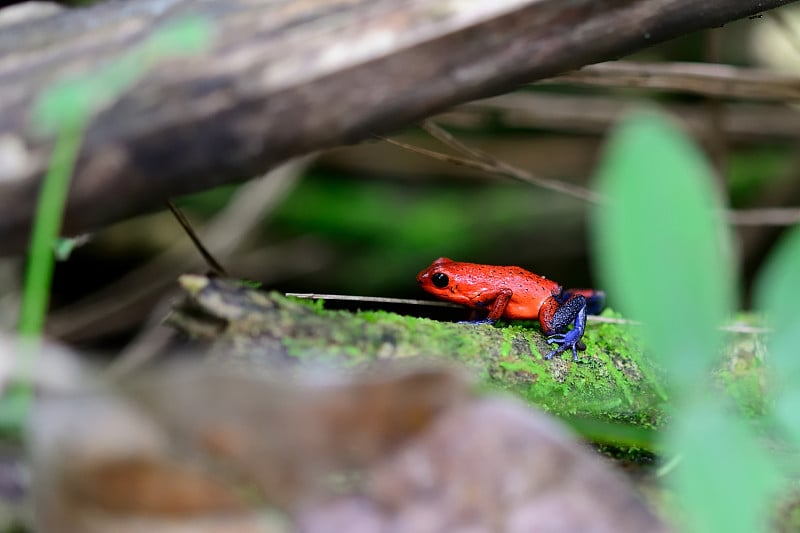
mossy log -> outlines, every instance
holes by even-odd
[[[168,323],[193,336],[213,341],[210,358],[265,369],[295,365],[330,365],[339,367],[390,359],[425,358],[435,361],[456,361],[465,365],[491,386],[511,391],[551,412],[559,414],[630,420],[651,424],[656,423],[667,397],[651,361],[643,356],[635,337],[618,324],[591,324],[585,336],[587,347],[576,363],[569,352],[545,361],[542,356],[551,350],[537,325],[533,323],[511,323],[500,326],[460,324],[407,316],[381,311],[363,311],[357,312],[326,310],[322,305],[291,299],[274,292],[266,293],[226,280],[184,275],[180,280],[188,296],[172,313]]]
[[[195,338],[210,342],[209,358],[218,363],[243,365],[258,371],[299,366],[347,368],[377,361],[416,358],[459,363],[466,366],[490,389],[508,391],[549,412],[572,420],[628,424],[645,430],[659,427],[668,413],[669,396],[664,377],[653,357],[644,350],[633,325],[590,322],[584,338],[587,348],[575,362],[569,352],[546,361],[542,356],[551,350],[536,322],[519,322],[479,326],[440,321],[380,311],[346,311],[325,309],[320,301],[314,303],[289,298],[274,292],[263,292],[239,283],[215,278],[187,275],[179,280],[188,295],[171,313],[168,323]],[[762,396],[761,354],[754,354],[761,342],[731,342],[724,363],[709,376],[709,385],[730,392],[741,408],[757,415]]]

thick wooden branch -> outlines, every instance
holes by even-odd
[[[291,157],[391,131],[460,103],[512,90],[519,85],[594,62],[614,58],[691,31],[715,26],[785,4],[792,0],[720,0],[700,6],[693,0],[505,0],[497,2],[462,2],[455,0],[314,0],[295,1],[233,0],[224,3],[208,0],[118,0],[4,28],[0,42],[0,253],[11,253],[24,248],[38,184],[47,164],[53,141],[36,137],[29,128],[31,106],[42,89],[63,76],[91,73],[137,43],[165,21],[196,13],[212,18],[216,36],[208,52],[199,58],[162,63],[111,107],[100,112],[87,131],[65,220],[66,233],[81,232],[159,206],[165,198],[250,178]]]

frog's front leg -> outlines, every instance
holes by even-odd
[[[472,307],[483,308],[491,306],[488,314],[485,319],[465,322],[472,324],[494,324],[504,313],[513,294],[512,290],[508,288],[502,287],[501,288],[483,292],[474,299],[472,303]]]
[[[558,344],[557,348],[547,354],[544,358],[549,360],[555,355],[562,353],[567,349],[571,349],[574,361],[578,360],[577,350],[583,351],[587,347],[580,341],[585,331],[586,319],[586,300],[584,296],[577,294],[571,294],[565,299],[557,296],[548,298],[542,306],[539,313],[539,320],[544,333],[548,335],[547,340],[548,344]],[[560,333],[565,330],[571,322],[574,326],[572,330]]]

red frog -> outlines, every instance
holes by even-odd
[[[479,311],[488,311],[486,318],[472,322],[476,324],[493,323],[500,318],[539,320],[549,344],[557,344],[557,348],[546,355],[546,360],[569,349],[573,352],[574,361],[578,360],[577,351],[587,349],[581,341],[585,329],[586,314],[596,314],[603,308],[605,297],[604,292],[585,289],[565,290],[558,283],[515,266],[496,266],[454,261],[448,258],[439,258],[417,275],[417,281],[424,290],[438,298],[464,305]],[[574,326],[573,330],[566,331],[571,322]]]

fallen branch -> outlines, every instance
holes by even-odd
[[[160,206],[166,198],[249,179],[291,157],[389,132],[463,102],[506,92],[526,83],[598,61],[611,59],[695,30],[712,27],[792,2],[788,0],[718,0],[698,11],[694,0],[508,0],[492,3],[427,0],[320,0],[288,3],[263,0],[232,0],[223,4],[198,0],[140,0],[99,4],[84,10],[68,10],[33,22],[9,25],[0,36],[0,162],[0,254],[18,252],[24,248],[38,185],[50,156],[51,141],[34,136],[28,125],[33,102],[45,87],[68,75],[90,75],[168,20],[196,14],[212,19],[217,37],[206,55],[197,59],[160,64],[116,103],[96,116],[86,134],[65,219],[65,233],[79,233]]]
[[[591,86],[627,88],[642,88],[678,92],[684,92],[716,97],[750,99],[784,102],[800,100],[800,78],[757,69],[737,67],[728,65],[704,63],[647,63],[623,61],[615,61],[587,66],[581,69],[539,82],[538,84],[573,84]]]
[[[467,124],[472,127],[484,123],[488,115],[494,123],[509,128],[544,129],[549,131],[601,135],[628,110],[644,104],[645,100],[611,98],[603,96],[583,96],[519,92],[473,102],[435,118],[438,124],[445,126]],[[729,142],[762,142],[766,141],[793,142],[800,136],[800,112],[783,105],[726,103],[720,106],[725,118],[721,131]],[[667,104],[662,106],[668,113],[677,118],[686,131],[697,138],[702,138],[708,134],[708,111],[692,104]]]

